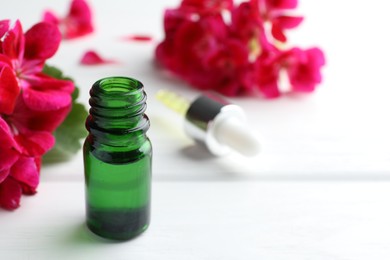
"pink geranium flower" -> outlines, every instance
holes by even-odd
[[[2,52],[0,55],[0,67],[1,71],[5,76],[3,80],[7,79],[0,88],[7,89],[8,95],[4,95],[0,97],[3,102],[10,103],[7,109],[10,111],[3,111],[10,113],[16,102],[17,96],[21,88],[24,103],[32,110],[41,111],[56,110],[70,105],[71,101],[70,95],[75,87],[71,81],[58,80],[47,77],[41,72],[46,60],[54,55],[58,48],[61,40],[61,37],[57,27],[49,23],[39,23],[35,25],[24,34],[20,23],[18,20],[15,25],[6,35],[1,43],[2,47]],[[12,69],[15,80],[13,80],[9,70]],[[13,101],[5,101],[8,99]]]
[[[28,135],[18,135],[14,136],[6,121],[0,117],[0,202],[0,207],[10,210],[17,208],[19,205],[22,193],[27,194],[34,194],[39,183],[40,157],[54,145],[54,139],[49,133],[43,132],[31,133]]]
[[[320,69],[325,65],[325,58],[323,52],[318,48],[312,48],[305,50],[298,48],[293,48],[285,53],[285,61],[287,73],[290,81],[291,86],[293,91],[302,92],[310,92],[314,91],[316,85],[322,82],[322,77]]]
[[[49,10],[45,12],[43,17],[43,21],[53,23],[59,26],[60,30],[64,39],[72,39],[84,36],[93,32],[94,30],[92,19],[92,15],[91,8],[85,0],[73,0],[71,3],[69,12],[64,18],[60,18],[53,12]]]
[[[0,162],[0,206],[7,209],[13,209],[19,206],[20,197],[22,193],[27,194],[35,193],[39,180],[39,173],[41,156],[54,146],[54,139],[52,132],[65,118],[71,107],[71,94],[75,87],[71,81],[54,79],[42,73],[43,67],[47,59],[53,56],[59,47],[61,36],[59,30],[55,25],[43,22],[35,25],[24,34],[20,22],[16,21],[15,26],[11,28],[9,21],[0,21]]]
[[[257,85],[261,91],[265,96],[270,98],[277,97],[281,94],[280,86],[279,85],[282,73],[286,72],[288,82],[284,82],[290,86],[290,91],[297,92],[310,92],[314,91],[316,85],[320,83],[322,79],[320,71],[321,67],[325,64],[325,60],[323,52],[317,48],[313,48],[305,50],[297,48],[293,48],[286,51],[277,51],[265,54],[258,59],[256,63],[256,70],[255,72]]]
[[[226,95],[237,95],[261,92],[266,98],[278,97],[281,93],[279,84],[286,74],[291,91],[298,92],[310,92],[322,81],[320,71],[325,62],[323,52],[317,48],[302,50],[298,48],[292,48],[288,51],[282,50],[280,42],[287,42],[286,30],[295,28],[302,22],[303,18],[298,16],[293,16],[285,13],[297,7],[298,0],[248,0],[235,5],[229,0],[204,1],[200,0],[182,0],[181,4],[175,9],[166,10],[164,16],[164,23],[165,39],[156,47],[156,58],[158,63],[196,88],[204,90],[215,90]]]

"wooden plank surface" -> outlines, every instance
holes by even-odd
[[[153,185],[152,223],[149,229],[141,236],[131,241],[120,243],[104,241],[89,233],[84,224],[84,191],[81,182],[43,182],[38,196],[25,199],[22,207],[14,213],[0,212],[1,224],[0,243],[1,259],[21,259],[25,257],[32,259],[83,259],[87,258],[104,259],[259,259],[386,259],[390,254],[390,225],[388,220],[390,216],[390,194],[389,183],[376,182],[304,181],[223,182],[218,181],[204,182],[158,182]]]

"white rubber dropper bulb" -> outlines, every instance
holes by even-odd
[[[250,157],[254,156],[260,153],[261,149],[260,141],[256,134],[252,131],[250,129],[246,122],[239,118],[235,117],[227,117],[223,120],[218,122],[214,129],[214,135],[218,142],[245,156]]]

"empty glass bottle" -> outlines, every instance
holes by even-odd
[[[135,79],[123,77],[108,77],[95,82],[90,91],[90,102],[91,107],[85,124],[89,134],[85,141],[83,150],[85,177],[87,226],[93,232],[102,237],[118,240],[124,240],[129,239],[143,232],[148,227],[150,218],[151,172],[152,149],[151,143],[146,134],[149,127],[149,119],[144,113],[146,109],[146,96],[142,83]]]

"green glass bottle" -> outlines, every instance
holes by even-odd
[[[86,124],[89,134],[85,141],[83,149],[86,193],[86,205],[87,225],[90,230],[101,237],[117,240],[124,240],[132,238],[147,229],[150,219],[151,177],[152,145],[146,134],[150,125],[148,117],[144,113],[146,109],[146,96],[142,83],[135,79],[123,77],[108,77],[95,82],[90,91],[90,109]]]

